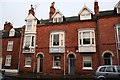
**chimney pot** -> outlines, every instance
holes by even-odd
[[[52,20],[52,18],[51,18],[55,12],[55,10],[54,6],[55,2],[54,2],[52,3],[51,3],[49,15],[49,20]]]
[[[99,9],[98,2],[99,1],[95,0],[94,5],[94,12],[96,16],[99,12]]]

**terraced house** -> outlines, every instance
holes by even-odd
[[[78,16],[66,17],[64,15],[61,11],[55,8],[55,2],[51,3],[49,15],[49,19],[43,20],[38,20],[35,16],[35,14],[33,6],[31,4],[31,8],[29,11],[28,15],[25,20],[26,22],[25,26],[22,31],[20,40],[21,40],[19,51],[19,58],[18,71],[21,72],[26,72],[39,73],[47,75],[68,75],[66,74],[75,75],[92,75],[99,65],[120,65],[120,41],[120,35],[119,29],[120,27],[120,1],[115,5],[114,10],[99,11],[99,6],[97,0],[95,0],[94,5],[94,12],[92,12],[85,4],[83,7],[78,13]]]

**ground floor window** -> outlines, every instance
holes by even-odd
[[[92,69],[92,56],[90,55],[84,55],[83,58],[83,69]]]
[[[60,56],[53,56],[53,68],[60,68]]]
[[[28,54],[25,58],[25,67],[31,67],[31,56],[28,56]]]
[[[11,66],[11,60],[12,56],[10,55],[6,55],[5,67],[6,66]]]

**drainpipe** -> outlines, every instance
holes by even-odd
[[[65,58],[65,52],[64,55],[64,76],[66,71],[65,66],[66,65]]]
[[[102,56],[101,58],[100,50],[101,52],[100,46],[100,42],[101,44],[100,39],[100,35],[99,26],[100,28],[99,23],[99,19],[97,15],[96,14],[97,18],[96,23],[96,27],[97,39],[97,44],[98,50],[97,48],[98,52],[98,63],[99,61],[98,65],[102,65],[101,62]]]
[[[117,63],[119,66],[119,58],[118,47],[118,43],[117,34],[117,30],[116,25],[114,28],[116,32],[115,37],[116,44],[115,42],[116,46],[117,58]]]
[[[24,25],[22,28],[21,35],[20,48],[19,52],[19,56],[18,67],[18,73],[20,70],[20,61],[22,49],[22,44],[23,36],[23,32],[24,30],[23,29]]]

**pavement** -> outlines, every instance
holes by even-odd
[[[51,75],[45,75],[41,74],[27,73],[10,73],[6,72],[5,75],[6,77],[15,78],[12,80],[17,80],[21,79],[26,80],[95,80],[94,77],[95,76],[91,76],[77,75],[56,75],[58,76],[54,75],[55,76]]]

